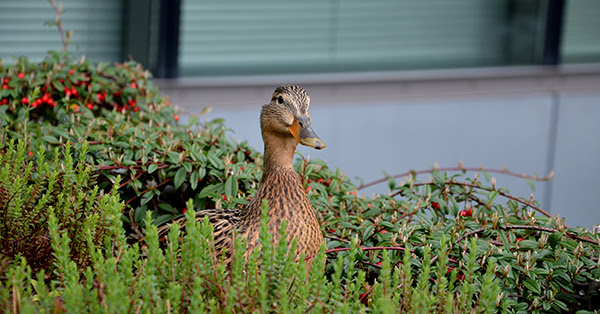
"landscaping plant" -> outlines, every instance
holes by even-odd
[[[133,61],[114,64],[95,64],[66,52],[50,52],[45,60],[35,64],[23,57],[0,63],[0,305],[7,312],[33,311],[186,312],[210,311],[229,312],[508,312],[569,312],[600,309],[599,236],[581,228],[569,227],[563,218],[549,215],[534,198],[521,198],[496,185],[493,175],[516,175],[507,170],[458,167],[408,172],[376,182],[389,185],[389,193],[367,197],[360,193],[368,184],[355,185],[340,169],[331,168],[322,160],[299,157],[295,165],[325,234],[326,244],[318,255],[295,259],[284,241],[273,247],[265,228],[260,238],[264,246],[245,263],[243,238],[237,241],[231,266],[224,265],[212,252],[210,224],[194,217],[194,210],[243,207],[254,194],[262,174],[262,155],[246,143],[231,139],[224,121],[190,117],[187,124],[179,124],[179,113],[152,83],[150,73]],[[162,238],[157,229],[178,217],[186,217],[185,227],[174,224]],[[526,177],[522,179],[543,181],[550,178]]]

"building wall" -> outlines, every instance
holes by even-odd
[[[600,89],[600,66],[572,67],[549,69],[536,67],[430,71],[344,75],[295,76],[293,81],[283,77],[244,77],[240,78],[157,81],[162,91],[188,115],[197,114],[207,105],[213,110],[206,118],[225,118],[227,126],[233,129],[232,138],[246,140],[255,148],[262,149],[258,120],[261,105],[268,101],[275,85],[292,82],[304,86],[311,96],[312,127],[326,143],[327,149],[319,151],[304,147],[298,149],[303,155],[326,160],[331,167],[338,167],[358,184],[358,177],[367,182],[384,177],[384,173],[395,174],[414,169],[428,169],[436,163],[443,167],[455,166],[460,162],[472,167],[507,168],[513,172],[544,176],[555,169],[555,175],[551,182],[536,182],[534,192],[524,180],[495,174],[498,186],[506,187],[515,195],[528,198],[531,192],[548,212],[566,217],[568,225],[590,227],[600,222],[600,214],[595,205],[596,178],[600,177],[600,165],[597,161],[600,154]],[[387,184],[383,184],[364,190],[366,194],[387,192]]]

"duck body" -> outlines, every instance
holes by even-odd
[[[293,240],[297,240],[296,255],[312,256],[316,254],[324,241],[319,223],[304,190],[299,176],[293,169],[289,168],[266,172],[263,176],[260,187],[252,201],[240,213],[241,218],[236,228],[240,235],[247,239],[247,252],[252,252],[259,244],[261,222],[262,200],[267,200],[269,221],[268,222],[268,229],[276,243],[280,240],[280,230],[283,220],[287,221],[286,236],[287,243],[291,244]]]
[[[320,149],[326,147],[312,129],[310,122],[309,104],[310,98],[304,89],[293,85],[277,86],[270,102],[262,107],[260,119],[261,131],[264,143],[263,176],[255,196],[244,208],[231,210],[214,209],[199,211],[196,216],[202,220],[206,215],[213,226],[215,251],[219,253],[224,251],[228,255],[233,250],[234,236],[246,238],[247,256],[255,249],[260,247],[260,232],[263,200],[267,201],[269,218],[268,229],[276,244],[280,239],[281,224],[284,219],[287,223],[286,234],[287,243],[291,246],[293,241],[297,240],[296,255],[312,256],[316,254],[324,241],[320,225],[303,187],[300,176],[293,168],[293,157],[298,144]]]

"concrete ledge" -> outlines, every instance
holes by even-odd
[[[205,78],[183,78],[170,80],[156,79],[155,82],[163,93],[170,96],[173,103],[190,112],[196,112],[207,106],[223,109],[246,108],[263,104],[278,84],[296,84],[304,86],[309,92],[313,100],[325,105],[350,105],[376,102],[382,104],[409,100],[449,98],[489,95],[555,93],[597,91],[600,85],[600,64],[575,64],[556,67],[531,66],[407,71],[315,74],[264,76],[209,77]]]

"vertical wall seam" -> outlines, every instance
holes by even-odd
[[[559,90],[553,90],[551,93],[551,106],[549,136],[548,148],[546,164],[546,175],[555,169],[557,145],[559,114],[561,96]],[[544,201],[543,207],[553,213],[552,204],[553,183],[554,179],[552,179],[546,183]]]

